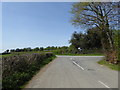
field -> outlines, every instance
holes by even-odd
[[[104,54],[56,54],[59,55],[63,55],[76,56],[104,56]]]
[[[104,55],[100,50],[100,53],[97,49],[97,51],[93,50],[92,52],[90,51],[86,51],[88,52],[84,51],[87,52],[83,54],[81,53],[77,54],[79,53],[74,54],[76,53],[66,52],[61,52],[65,50],[49,50],[47,51],[35,51],[21,52],[13,52],[9,54],[1,55],[0,56],[1,57],[7,57],[16,55],[20,55],[28,53],[44,53],[51,52],[55,54],[56,55],[67,55],[80,56],[104,56]]]

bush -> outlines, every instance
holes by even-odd
[[[2,58],[2,79],[3,77],[2,83],[2,87],[5,88],[19,88],[23,85],[29,80],[30,80],[33,75],[43,66],[46,64],[47,64],[54,58],[52,57],[56,57],[51,53],[32,53],[34,54],[29,54],[19,55],[7,57]]]

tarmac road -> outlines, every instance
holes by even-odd
[[[38,74],[33,77],[31,81],[24,87],[26,88],[118,88],[118,72],[110,69],[108,67],[97,64],[97,61],[101,60],[104,57],[100,56],[56,56],[58,57],[49,64],[42,69]]]

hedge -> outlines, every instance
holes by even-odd
[[[34,74],[36,74],[36,72],[40,70],[41,67],[49,63],[49,62],[56,56],[51,53],[34,53],[30,54],[18,55],[7,57],[2,58],[2,86],[3,90],[5,88],[16,88],[20,89],[20,87],[22,87],[25,83],[31,79]]]

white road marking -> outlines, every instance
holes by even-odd
[[[74,61],[72,61],[72,62],[83,70],[85,69],[79,65]]]
[[[104,82],[98,81],[100,83],[106,87],[106,88],[110,88],[110,87],[103,83]]]

